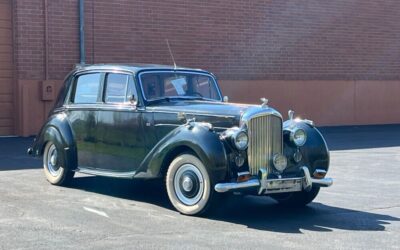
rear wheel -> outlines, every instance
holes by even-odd
[[[300,192],[288,193],[271,195],[272,198],[276,200],[279,204],[286,206],[295,207],[299,207],[304,206],[308,204],[314,200],[318,194],[320,189],[319,187],[312,187],[310,191],[306,191],[304,190]]]
[[[45,147],[44,151],[43,160],[43,164],[45,175],[47,179],[51,184],[56,185],[65,185],[74,177],[74,172],[70,171],[66,169],[64,164],[61,160],[66,158],[62,156],[63,151],[59,150],[56,145],[52,142],[48,142]]]
[[[215,196],[209,172],[199,158],[191,154],[182,154],[175,158],[171,163],[167,172],[166,179],[166,187],[169,199],[174,207],[183,214],[188,215],[198,215],[205,212],[209,207],[211,202]]]

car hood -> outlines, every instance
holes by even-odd
[[[149,111],[153,111],[156,124],[173,124],[181,122],[177,117],[177,113],[181,112],[185,113],[187,118],[195,118],[196,121],[201,122],[206,122],[211,123],[214,127],[225,128],[229,128],[233,126],[239,126],[240,118],[243,113],[250,107],[260,107],[255,105],[241,104],[217,102],[201,101],[170,101],[172,102],[159,103],[148,107]]]

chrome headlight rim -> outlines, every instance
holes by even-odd
[[[300,128],[294,128],[294,129],[290,131],[290,139],[295,145],[299,147],[304,145],[306,143],[307,139],[307,134],[304,129]],[[299,134],[302,134],[303,139],[297,139],[299,138]]]
[[[233,134],[232,137],[232,141],[234,145],[236,148],[237,149],[242,151],[247,149],[249,141],[249,138],[247,132],[243,130],[239,130]],[[245,144],[240,143],[239,140],[241,137],[244,138],[246,138],[246,140]]]

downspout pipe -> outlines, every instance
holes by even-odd
[[[84,65],[86,60],[85,55],[85,47],[84,20],[84,0],[79,0],[79,36],[80,42],[79,40],[80,50],[80,64],[83,65]]]

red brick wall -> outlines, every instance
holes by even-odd
[[[298,0],[286,1],[239,1],[235,0],[215,1],[170,1],[86,0],[86,41],[88,62],[142,62],[172,64],[164,39],[169,39],[178,64],[211,70],[224,79],[325,79],[334,80],[357,79],[400,79],[400,2],[396,0],[367,1],[363,0],[343,1]],[[49,0],[49,50],[50,78],[61,79],[79,60],[78,33],[78,0]],[[44,1],[20,0],[16,1],[18,49],[18,70],[20,79],[40,79],[44,73]]]
[[[400,83],[400,0],[354,0],[350,1],[336,0],[290,0],[286,1],[226,0],[185,1],[177,0],[163,1],[157,0],[85,0],[85,15],[86,53],[87,63],[134,62],[172,64],[165,40],[169,40],[178,65],[205,69],[213,72],[221,79],[231,81],[239,86],[252,86],[252,81],[290,80],[313,84],[317,81],[352,81],[375,80],[371,86],[366,83],[357,85],[361,90],[368,85],[368,89],[381,89],[385,94],[379,102],[385,102],[385,96],[390,93],[384,85],[388,80]],[[39,83],[46,78],[46,68],[49,80],[61,80],[79,60],[79,41],[78,0],[14,0],[15,38],[15,52],[18,84],[20,93],[19,101],[20,125],[25,126],[21,116],[31,103],[41,103],[37,99],[30,101],[22,100],[22,88],[34,82]],[[41,107],[33,109],[41,114],[36,117],[44,117],[52,103],[42,102]],[[47,22],[47,49],[46,51],[45,3],[48,3]],[[382,119],[373,123],[399,122],[387,115],[388,119]],[[340,124],[358,124],[357,119],[349,120],[345,118]],[[319,93],[310,93],[301,96],[309,100]],[[267,96],[271,85],[265,84],[263,96]],[[248,98],[230,99],[255,102],[253,96]],[[325,124],[337,124],[331,115]],[[240,92],[232,92],[228,89],[230,96],[240,96]],[[319,106],[310,101],[309,106]],[[37,131],[36,126],[30,131]]]
[[[302,1],[296,0],[288,1],[146,1],[96,1],[92,6],[94,26],[92,30],[95,62],[122,61],[133,61],[163,63],[171,63],[165,42],[165,38],[169,39],[177,61],[181,65],[204,68],[213,71],[223,79],[341,79],[399,79],[400,53],[400,2],[395,0],[375,1],[358,0],[354,1]]]
[[[45,1],[19,0],[15,2],[16,35],[17,47],[15,51],[17,59],[18,78],[26,80],[43,80],[45,77],[46,63],[45,18]],[[50,79],[63,79],[66,73],[72,69],[73,65],[79,62],[79,46],[78,7],[77,0],[48,0],[48,32],[48,70]]]
[[[16,39],[14,41],[15,45],[14,52],[16,55],[16,65],[18,77],[20,79],[43,79],[44,75],[44,28],[43,1],[17,0],[19,1],[14,1],[14,19],[15,25],[14,29],[15,33],[14,35]]]

